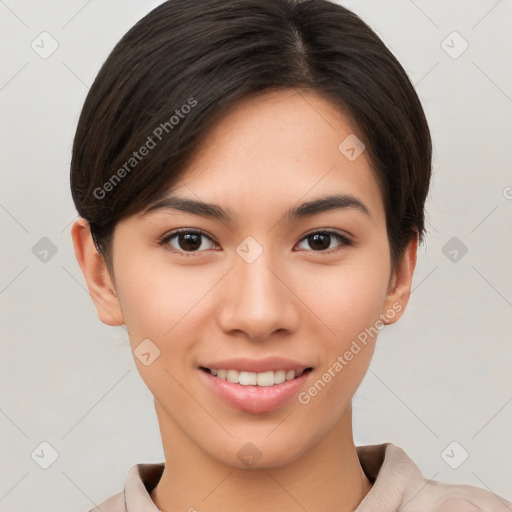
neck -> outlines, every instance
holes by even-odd
[[[350,404],[334,428],[311,449],[298,459],[284,466],[261,469],[239,469],[224,464],[199,449],[181,429],[164,417],[165,413],[156,406],[164,448],[166,464],[160,481],[150,494],[155,505],[163,512],[237,512],[241,510],[259,512],[263,509],[276,509],[282,512],[300,512],[316,510],[334,510],[338,512],[347,512],[355,510],[372,486],[360,465],[352,435],[352,412]]]

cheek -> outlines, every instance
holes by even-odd
[[[297,293],[304,301],[317,318],[317,324],[325,335],[325,340],[328,344],[329,350],[341,350],[367,328],[374,326],[379,319],[387,294],[389,275],[389,258],[375,257],[373,253],[366,254],[360,252],[345,263],[336,267],[327,267],[321,268],[312,273],[302,272],[300,276],[295,276],[295,281]]]
[[[136,366],[140,375],[148,388],[157,400],[161,402],[182,403],[186,398],[177,382],[183,381],[183,376],[190,367],[192,348],[195,338],[189,334],[199,329],[194,322],[194,317],[201,309],[200,299],[212,285],[206,280],[192,277],[193,270],[177,269],[173,272],[169,272],[169,266],[144,264],[144,270],[133,271],[142,267],[133,260],[126,263],[125,270],[119,280],[123,285],[119,292],[124,317]]]
[[[205,308],[211,307],[211,295],[219,278],[210,271],[203,271],[198,267],[180,267],[170,268],[169,264],[154,262],[150,265],[138,265],[133,259],[124,266],[125,271],[120,281],[124,284],[119,292],[125,321],[136,366],[144,382],[158,400],[180,402],[186,399],[177,383],[183,380],[194,364],[195,347],[206,327],[205,323],[212,316],[205,314]],[[146,365],[148,357],[138,355],[150,352],[151,363]]]
[[[126,271],[122,277],[123,287],[120,291],[121,303],[126,324],[131,336],[135,338],[154,338],[156,342],[164,343],[173,337],[173,334],[183,328],[184,320],[190,327],[190,320],[194,315],[194,309],[198,307],[202,296],[211,288],[212,276],[199,277],[193,268],[177,268],[171,272],[168,266],[145,265],[146,269],[139,271]],[[131,268],[141,268],[135,265]]]
[[[323,324],[330,329],[324,329],[325,334],[320,341],[319,348],[322,354],[320,364],[314,380],[298,397],[299,403],[303,405],[306,418],[322,417],[324,420],[322,428],[326,429],[339,419],[359,386],[367,371],[374,351],[380,316],[386,295],[388,277],[385,264],[379,267],[378,263],[371,269],[362,263],[360,270],[354,266],[348,272],[341,272],[323,281],[322,292],[310,297],[315,305],[312,309],[318,311]]]

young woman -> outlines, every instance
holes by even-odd
[[[267,0],[168,0],[143,18],[122,38],[102,67],[86,99],[76,132],[71,167],[71,192],[80,217],[72,227],[74,249],[102,323],[126,326],[137,367],[154,398],[166,463],[135,465],[128,473],[125,489],[94,509],[102,512],[253,511],[268,510],[322,512],[511,510],[512,504],[485,490],[466,485],[449,485],[427,480],[403,450],[391,443],[355,447],[352,432],[351,401],[369,366],[380,327],[400,319],[409,299],[418,243],[424,235],[424,206],[431,174],[431,138],[422,107],[405,71],[375,33],[351,11],[329,1]]]

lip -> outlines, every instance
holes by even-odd
[[[260,373],[270,371],[287,370],[285,371],[293,370],[299,373],[308,368],[313,366],[309,364],[304,364],[290,359],[278,357],[268,357],[263,359],[234,358],[201,364],[200,367],[212,369],[221,369],[253,372]]]
[[[311,371],[306,372],[291,380],[271,386],[240,385],[219,378],[200,368],[199,372],[201,377],[212,392],[225,402],[237,409],[251,413],[262,413],[274,411],[289,402],[301,389],[309,378]],[[268,359],[263,361],[231,360],[212,363],[212,368],[227,369],[235,369],[241,371],[253,371],[258,373],[273,370],[297,369],[301,370],[312,367],[289,361],[285,364],[285,360],[275,360],[272,364]]]

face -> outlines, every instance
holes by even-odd
[[[166,197],[206,203],[217,207],[194,212],[171,201],[118,223],[113,240],[114,281],[122,322],[126,324],[138,370],[154,397],[162,432],[180,432],[194,448],[230,466],[244,467],[248,456],[267,468],[297,460],[345,420],[350,401],[366,372],[374,349],[378,326],[397,320],[405,306],[405,299],[395,291],[396,275],[392,275],[383,199],[365,151],[358,155],[339,143],[356,134],[346,117],[328,101],[310,92],[279,91],[239,102],[212,130],[200,153]],[[312,203],[328,196],[338,196],[329,202]],[[230,381],[223,380],[224,369]]]

